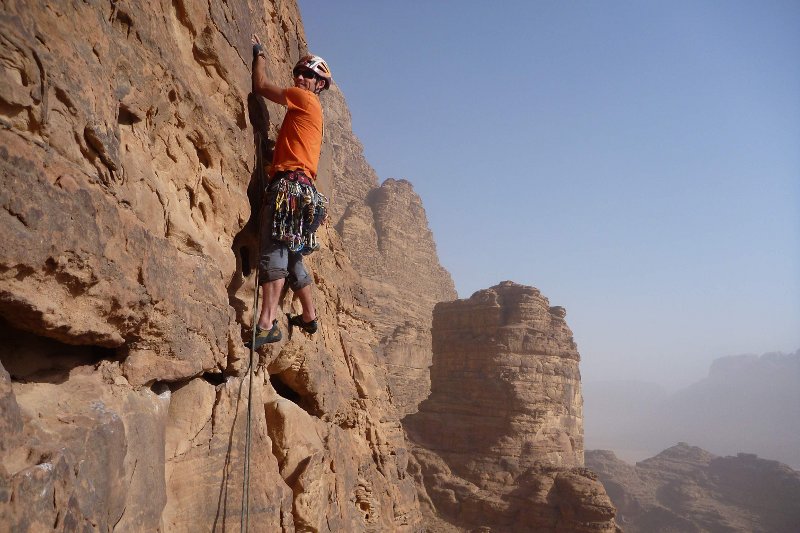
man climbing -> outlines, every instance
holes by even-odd
[[[253,48],[252,89],[257,94],[286,107],[287,111],[275,144],[273,160],[268,173],[269,178],[260,231],[261,236],[259,274],[263,300],[260,316],[257,324],[254,348],[281,340],[282,334],[278,324],[278,307],[285,280],[302,304],[302,314],[288,317],[290,327],[294,326],[309,334],[316,333],[318,326],[317,317],[311,294],[312,280],[305,268],[301,251],[295,244],[303,237],[297,235],[279,240],[275,239],[276,228],[287,225],[275,218],[276,204],[294,191],[300,190],[316,192],[313,186],[317,171],[323,136],[323,116],[318,94],[330,87],[331,79],[330,69],[322,58],[308,55],[301,58],[292,71],[294,87],[280,88],[267,80],[265,50],[258,37],[254,34],[252,38]],[[284,209],[278,207],[279,215],[285,215]]]

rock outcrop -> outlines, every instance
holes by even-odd
[[[436,247],[421,200],[408,180],[387,179],[379,186],[377,175],[365,160],[359,143],[351,132],[351,118],[343,99],[334,93],[327,119],[332,126],[329,135],[333,201],[332,219],[341,236],[354,268],[361,275],[380,339],[382,358],[387,367],[392,402],[403,415],[416,411],[418,404],[430,394],[431,339],[430,334],[432,310],[437,302],[454,300],[457,296],[450,274],[439,263]]]
[[[59,2],[5,2],[0,21],[0,218],[4,233],[0,246],[0,431],[0,522],[14,530],[195,531],[239,529],[249,397],[253,404],[249,487],[249,521],[259,531],[418,531],[423,528],[412,477],[406,474],[407,453],[396,411],[391,404],[378,333],[383,329],[337,233],[328,226],[318,232],[325,249],[310,257],[322,327],[313,339],[299,334],[261,352],[251,388],[242,336],[251,322],[256,240],[254,231],[260,188],[254,162],[258,139],[268,149],[283,116],[283,108],[248,95],[250,84],[250,34],[259,33],[269,49],[268,75],[288,87],[290,68],[306,47],[296,2],[198,2],[183,0],[163,4],[65,1]],[[320,188],[335,188],[331,142],[325,141]],[[335,119],[327,127],[332,139],[354,139]],[[336,87],[323,97],[323,108],[344,100]],[[336,149],[358,155],[361,145],[341,141]],[[351,177],[364,169],[345,163],[338,171]]]
[[[621,461],[610,451],[586,451],[586,464],[597,473],[618,510],[618,521],[625,531],[631,533],[648,533],[726,531],[745,531],[757,533],[792,533],[800,530],[800,473],[776,461],[761,459],[752,454],[719,457],[685,443],[680,443],[651,458],[633,465]]]
[[[552,307],[536,288],[505,282],[490,289],[479,291],[468,299],[438,304],[434,309],[432,387],[431,396],[421,404],[418,413],[406,417],[403,424],[414,443],[415,473],[424,488],[422,498],[451,523],[466,529],[482,527],[498,531],[615,531],[613,506],[593,473],[583,468],[582,411],[578,350],[565,320],[566,312],[562,307]]]

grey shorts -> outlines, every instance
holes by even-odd
[[[291,252],[285,243],[272,239],[272,230],[276,198],[279,179],[275,178],[267,188],[267,193],[261,219],[261,235],[259,269],[259,284],[263,284],[274,280],[287,278],[291,290],[296,291],[311,284],[313,280],[309,275],[303,263],[303,255],[298,252]]]

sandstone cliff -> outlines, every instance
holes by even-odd
[[[494,531],[615,531],[614,509],[595,475],[583,467],[582,412],[578,351],[565,320],[566,312],[562,307],[552,307],[536,288],[505,282],[490,289],[478,291],[468,299],[439,304],[434,308],[432,386],[431,396],[420,405],[419,412],[406,418],[403,423],[415,445],[413,467],[423,487],[423,498],[447,520],[462,528],[484,527]]]
[[[294,1],[132,3],[63,1],[49,4],[4,1],[0,24],[0,181],[0,214],[4,237],[0,245],[0,405],[0,522],[16,530],[190,531],[239,529],[248,387],[242,332],[251,321],[255,240],[253,214],[259,202],[253,128],[266,140],[273,139],[284,110],[249,97],[250,34],[259,33],[269,48],[268,75],[288,86],[290,68],[307,47]],[[323,251],[311,257],[323,329],[312,340],[299,335],[263,351],[253,385],[253,425],[249,507],[251,531],[416,531],[422,526],[401,429],[388,394],[385,366],[374,350],[386,325],[379,320],[335,230],[322,228]],[[329,130],[338,144],[325,143],[321,189],[331,191],[335,152],[360,153],[345,122],[331,120]],[[335,88],[323,98],[323,107],[343,114],[343,99]],[[363,170],[339,158],[337,171],[351,176]]]
[[[586,451],[586,464],[597,472],[619,512],[618,520],[626,532],[633,533],[745,531],[757,533],[789,533],[800,531],[800,473],[776,461],[760,459],[752,454],[722,457],[715,456],[697,447],[681,443],[633,466],[620,460],[610,451]]]
[[[288,86],[291,65],[307,47],[294,1],[133,3],[65,0],[48,4],[5,1],[0,19],[0,215],[4,235],[0,250],[0,522],[14,530],[192,531],[239,529],[248,398],[252,392],[252,447],[249,508],[251,531],[421,531],[424,527],[415,485],[417,480],[433,528],[450,526],[433,515],[434,504],[452,523],[489,525],[499,530],[613,531],[613,509],[591,473],[581,468],[583,451],[578,356],[561,308],[551,308],[537,290],[506,284],[439,308],[439,361],[433,371],[433,396],[409,426],[417,435],[416,460],[410,458],[398,418],[414,411],[430,392],[431,312],[437,302],[455,299],[452,279],[439,263],[421,200],[406,180],[378,181],[352,132],[345,100],[336,87],[322,97],[327,121],[319,187],[332,197],[332,224],[319,232],[324,249],[310,257],[322,330],[312,339],[298,334],[260,352],[251,391],[242,339],[252,316],[256,214],[260,199],[255,145],[261,138],[268,154],[284,109],[249,96],[250,33],[259,33],[269,49],[268,75]],[[434,434],[439,418],[454,435],[455,449]],[[490,335],[473,335],[474,326],[490,323]],[[468,425],[482,418],[490,425],[478,432]],[[488,404],[469,403],[466,390]],[[448,402],[446,391],[463,395]],[[295,306],[288,294],[283,310]]]
[[[332,218],[355,268],[364,283],[380,339],[382,357],[387,367],[391,399],[402,415],[415,412],[419,403],[427,397],[430,391],[429,367],[431,363],[431,316],[434,305],[441,301],[450,301],[457,297],[451,275],[440,265],[433,236],[428,226],[427,217],[420,198],[407,180],[386,179],[379,187],[377,175],[364,158],[360,144],[352,134],[350,116],[342,99],[334,95],[333,112],[327,115],[330,124],[331,166],[333,207]]]

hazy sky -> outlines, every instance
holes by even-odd
[[[361,1],[299,0],[310,49],[328,60],[352,112],[354,129],[380,178],[408,178],[422,197],[443,265],[450,270],[461,298],[506,279],[538,287],[553,305],[564,305],[581,353],[584,382],[621,378],[649,380],[673,387],[704,377],[711,359],[724,355],[800,349],[800,1],[783,1],[445,1]]]

